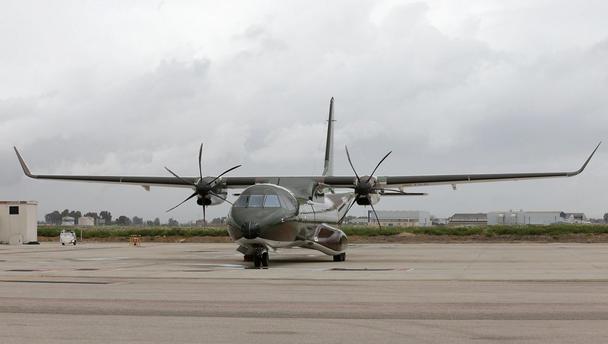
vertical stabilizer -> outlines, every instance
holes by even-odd
[[[333,175],[333,160],[334,156],[333,151],[333,144],[334,138],[333,132],[334,112],[334,98],[332,97],[330,101],[329,114],[327,130],[326,144],[325,149],[325,158],[324,165],[323,176],[329,176]]]

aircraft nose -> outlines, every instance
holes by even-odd
[[[240,228],[241,228],[242,235],[247,239],[252,239],[257,238],[260,234],[260,225],[254,222],[249,221],[242,224]]]

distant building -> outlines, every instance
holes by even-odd
[[[432,218],[431,221],[433,226],[443,226],[448,225],[449,219],[445,218]]]
[[[24,243],[37,242],[37,202],[33,201],[0,201],[0,243],[7,244],[20,244]]]
[[[368,225],[368,217],[362,216],[364,217],[357,217],[351,218],[344,222],[347,224],[352,225],[358,226],[356,225],[364,225],[364,226]]]
[[[431,226],[430,213],[425,211],[410,211],[406,210],[404,211],[377,211],[378,218],[382,226],[389,227],[401,227],[424,226]],[[376,224],[376,218],[372,210],[369,210],[367,220],[370,225]]]
[[[488,218],[486,213],[457,213],[453,215],[448,219],[448,226],[471,226],[488,225]]]
[[[95,220],[93,217],[83,216],[78,218],[78,225],[81,226],[94,226],[95,224]]]
[[[563,223],[589,223],[584,213],[566,213],[562,211],[530,211],[516,210],[518,211],[508,210],[510,211],[494,212],[488,213],[488,225],[547,225]]]
[[[75,219],[74,217],[66,216],[64,217],[62,217],[62,221],[61,226],[74,226],[75,224]]]

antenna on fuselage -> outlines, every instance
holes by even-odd
[[[333,143],[334,139],[333,130],[333,122],[335,122],[334,117],[334,98],[332,97],[330,101],[329,114],[327,130],[326,144],[325,149],[325,158],[324,165],[323,176],[329,176],[333,175],[333,160],[334,156],[333,151]]]

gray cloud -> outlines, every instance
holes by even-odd
[[[161,212],[188,195],[183,190],[157,189],[148,193],[136,187],[41,182],[23,179],[10,147],[17,144],[36,172],[154,175],[165,175],[163,165],[186,175],[196,175],[197,144],[205,142],[205,172],[212,175],[238,163],[245,164],[234,175],[315,174],[322,170],[324,123],[330,96],[336,96],[336,170],[341,174],[351,174],[342,149],[348,143],[358,169],[367,173],[388,149],[395,151],[382,167],[380,174],[534,171],[575,168],[607,130],[608,27],[600,13],[606,13],[606,5],[590,1],[575,10],[580,16],[554,26],[571,8],[568,2],[530,2],[528,6],[485,1],[454,4],[441,1],[416,2],[360,1],[313,6],[306,2],[242,4],[240,12],[204,3],[156,5],[141,3],[97,7],[90,4],[61,4],[56,10],[41,2],[34,27],[28,24],[27,5],[10,3],[0,17],[7,31],[1,31],[0,75],[12,86],[0,86],[0,198],[39,199],[41,214],[57,208],[91,210],[110,209],[115,213],[186,220],[200,216],[200,209],[191,203],[166,216]],[[608,186],[601,173],[607,166],[602,150],[584,175],[569,180],[476,185],[468,185],[455,192],[446,188],[429,188],[430,197],[383,200],[378,208],[425,209],[444,217],[452,212],[516,208],[580,210],[597,216],[605,211],[602,190]],[[10,39],[16,27],[24,27],[21,40]],[[227,206],[210,209],[210,216],[224,215]]]

